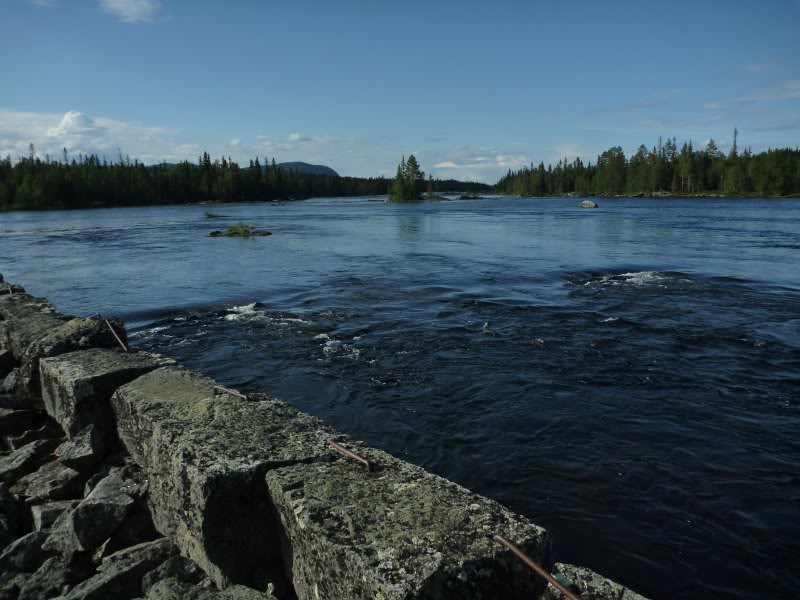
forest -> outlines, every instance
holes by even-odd
[[[243,168],[229,158],[213,159],[205,151],[196,164],[188,162],[147,166],[122,155],[115,163],[94,155],[69,156],[66,149],[58,160],[48,156],[40,158],[32,144],[28,155],[13,163],[10,156],[0,160],[0,210],[57,209],[114,206],[154,205],[180,203],[264,201],[318,197],[357,196],[387,194],[392,180],[383,177],[367,178],[309,175],[279,168],[274,161],[262,163],[258,157]],[[489,185],[451,180],[436,180],[436,190],[454,192],[491,189]]]
[[[537,196],[573,194],[582,196],[599,195],[671,195],[786,196],[800,194],[800,149],[771,149],[757,154],[748,149],[738,150],[738,132],[734,131],[734,142],[728,155],[720,151],[712,138],[703,149],[695,150],[691,142],[685,143],[679,148],[675,138],[664,141],[660,138],[657,145],[649,149],[643,145],[628,159],[620,146],[613,147],[600,154],[595,164],[586,164],[578,158],[571,161],[564,159],[545,168],[544,163],[509,172],[496,184],[497,193]]]

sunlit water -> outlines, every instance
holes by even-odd
[[[379,199],[341,199],[214,207],[224,218],[207,221],[200,206],[0,214],[0,272],[72,313],[86,315],[99,311],[126,319],[136,346],[166,353],[228,385],[271,393],[357,437],[505,503],[553,531],[557,559],[591,566],[655,598],[796,597],[800,588],[800,202],[796,200],[600,200],[600,210],[578,210],[575,199],[496,199],[407,205],[388,204]],[[273,231],[272,237],[249,239],[207,238],[207,232],[241,220]]]

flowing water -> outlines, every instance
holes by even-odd
[[[185,206],[0,214],[0,272],[76,315],[100,312],[125,318],[136,346],[163,353],[226,384],[250,391],[265,391],[326,420],[341,430],[500,501],[553,531],[557,559],[590,566],[655,598],[798,597],[800,585],[800,200],[600,200],[599,210],[580,210],[573,199],[492,199],[399,205],[375,198],[314,200],[282,204],[244,204],[213,207],[225,217],[205,220],[202,206]],[[251,239],[207,238],[207,232],[240,221],[257,224],[275,235]]]

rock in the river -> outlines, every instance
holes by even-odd
[[[66,594],[64,600],[126,600],[136,598],[142,594],[142,578],[157,566],[176,554],[176,549],[167,539],[162,539],[141,544],[122,550],[104,559],[98,569],[98,573],[76,586]]]
[[[79,504],[79,500],[59,500],[31,506],[31,514],[35,531],[47,530],[51,528],[59,517],[65,512],[72,509]]]
[[[356,451],[377,467],[370,473],[360,464],[346,460],[291,465],[267,472],[266,482],[283,530],[284,552],[298,598],[324,598],[328,600],[348,600],[354,598],[381,598],[385,600],[458,598],[462,600],[493,598],[516,600],[535,598],[544,588],[544,581],[527,569],[490,539],[491,534],[500,534],[516,543],[537,562],[547,564],[550,553],[550,537],[548,532],[500,505],[383,452],[363,447]]]
[[[144,491],[141,483],[126,476],[125,469],[114,469],[109,475],[97,484],[90,494],[73,509],[61,515],[53,526],[51,535],[44,546],[46,550],[57,552],[68,555],[93,549],[111,536],[134,508],[136,499]]]
[[[602,576],[587,568],[561,563],[555,563],[552,573],[560,582],[580,596],[581,600],[646,600],[644,597]],[[549,583],[543,596],[543,600],[560,600],[562,596],[560,592]]]
[[[588,200],[583,200],[585,201],[580,202],[579,207],[582,208],[598,208],[599,206],[598,204],[592,201]]]
[[[34,471],[39,467],[50,459],[52,453],[61,441],[57,439],[47,439],[32,442],[20,448],[7,456],[0,457],[0,481],[15,481],[22,477]]]
[[[66,442],[55,451],[62,463],[84,473],[101,462],[105,458],[107,445],[106,437],[101,434],[95,425],[88,425],[70,440]]]
[[[72,352],[41,360],[40,364],[43,400],[48,413],[60,423],[69,437],[74,437],[90,425],[95,425],[98,433],[105,435],[116,430],[109,400],[117,388],[157,368],[175,362],[153,354],[141,352],[126,353],[102,349],[90,349],[85,351]]]
[[[80,497],[83,486],[84,479],[79,472],[56,460],[45,464],[35,472],[23,477],[12,486],[11,491],[20,496],[27,498],[29,502],[39,502],[43,500],[59,500]]]

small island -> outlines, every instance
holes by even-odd
[[[242,237],[246,238],[255,237],[263,237],[272,235],[272,232],[263,230],[259,230],[253,225],[240,223],[238,224],[228,226],[224,231],[213,231],[208,234],[209,237]]]

